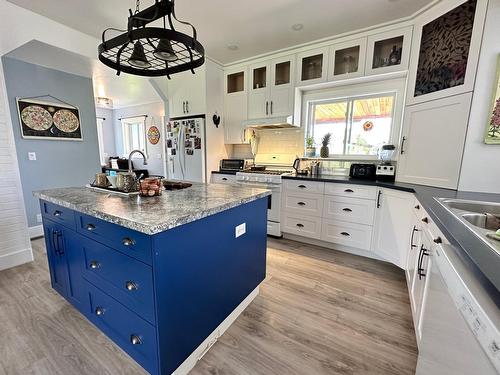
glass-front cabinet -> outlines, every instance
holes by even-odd
[[[225,133],[225,144],[239,144],[248,142],[242,122],[247,119],[247,67],[239,67],[226,71],[224,75],[224,108],[223,121]]]
[[[269,117],[288,116],[293,113],[293,103],[294,81],[293,77],[294,69],[294,55],[279,58],[269,61],[265,61],[251,65],[249,68],[251,83],[248,95],[248,119],[257,119]]]
[[[297,74],[297,86],[326,82],[327,78],[328,59],[329,47],[324,48],[314,49],[302,52],[297,54],[297,61],[298,65]]]
[[[367,57],[365,67],[365,74],[368,75],[385,73],[397,71],[403,71],[408,69],[412,31],[412,26],[394,30],[369,36],[367,44]]]
[[[359,77],[364,75],[366,55],[366,50],[367,38],[361,38],[359,39],[353,40],[341,43],[335,44],[330,48],[330,59],[328,71],[328,79],[329,81]]]

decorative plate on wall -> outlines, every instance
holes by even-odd
[[[24,139],[70,140],[82,141],[82,135],[79,111],[76,107],[69,105],[53,102],[48,102],[26,98],[17,98],[17,102],[21,134]]]
[[[159,129],[155,126],[151,126],[148,130],[147,135],[148,139],[151,144],[155,145],[159,142],[160,138],[160,133]]]

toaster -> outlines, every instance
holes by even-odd
[[[355,163],[351,164],[350,169],[349,176],[353,178],[366,179],[371,180],[375,180],[376,178],[376,165],[374,164],[368,164]]]

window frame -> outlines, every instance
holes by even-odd
[[[398,148],[401,131],[404,105],[404,95],[406,87],[406,78],[393,78],[389,79],[366,83],[360,83],[336,86],[331,88],[304,92],[302,99],[302,118],[304,126],[304,150],[305,148],[305,140],[310,134],[314,114],[313,105],[320,103],[332,103],[363,99],[374,97],[394,95],[393,116],[393,120],[390,132],[389,144],[393,144]],[[327,159],[338,160],[378,160],[378,155],[351,155],[345,154],[330,154]],[[344,141],[344,150],[346,150],[346,144]],[[345,117],[352,116],[351,112]],[[395,153],[394,159],[397,154]],[[347,109],[349,110],[349,104]]]
[[[122,134],[123,156],[127,158],[132,150],[130,142],[132,129],[131,125],[139,124],[142,128],[143,133],[139,140],[142,144],[143,148],[138,148],[146,154],[147,152],[147,147],[146,116],[138,116],[136,117],[132,117],[124,118],[120,119],[121,125]],[[139,158],[139,155],[133,155],[133,158]]]
[[[98,142],[99,156],[101,165],[104,166],[106,165],[106,159],[104,145],[104,134],[103,128],[105,119],[101,117],[97,117],[96,119],[96,123]]]

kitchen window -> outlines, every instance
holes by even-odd
[[[145,148],[146,146],[146,140],[145,123],[146,117],[142,116],[138,117],[134,117],[121,119],[122,128],[123,144],[124,156],[128,157],[129,153],[133,150],[140,150],[146,152]]]
[[[344,87],[304,95],[304,102],[306,107],[307,125],[306,137],[313,137],[318,156],[323,136],[328,133],[332,134],[331,140],[329,144],[329,157],[341,159],[374,159],[383,144],[393,144],[397,145],[400,125],[400,118],[403,105],[402,101],[404,84],[401,80],[391,80],[391,81]]]
[[[104,139],[103,130],[104,118],[98,118],[100,117],[96,118],[97,130],[98,141],[99,155],[101,165],[106,165],[106,158],[104,146]]]

